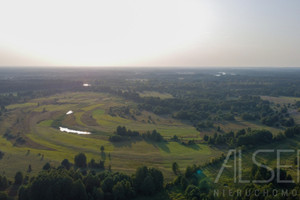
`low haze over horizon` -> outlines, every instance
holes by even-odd
[[[254,0],[250,1],[230,0],[225,1],[221,0],[120,0],[59,1],[57,0],[47,1],[30,0],[26,1],[11,0],[13,1],[1,1],[0,12],[0,67],[7,66],[148,66],[164,67],[169,66],[207,67],[211,66],[226,67],[242,66],[253,67],[263,66],[282,67],[300,67],[300,1],[296,0]]]

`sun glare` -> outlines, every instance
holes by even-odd
[[[14,2],[7,2],[6,9],[1,9],[2,15],[10,19],[6,21],[2,20],[3,25],[0,35],[1,44],[0,48],[7,48],[19,54],[45,61],[51,65],[88,65],[92,66],[107,65],[127,65],[134,64],[138,65],[146,60],[158,58],[164,55],[170,55],[175,52],[190,48],[194,45],[204,43],[209,39],[213,31],[215,21],[213,9],[211,4],[193,0],[189,1],[178,0],[175,4],[173,0],[155,0],[151,1],[139,0],[123,1],[119,0],[105,1],[53,1],[49,2],[35,1],[19,1],[17,7]],[[10,13],[12,9],[16,13]]]

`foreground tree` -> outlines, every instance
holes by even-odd
[[[135,185],[135,186],[138,192],[145,195],[150,195],[160,191],[163,189],[163,174],[158,170],[154,168],[148,168],[145,166],[138,168],[135,175],[135,181],[134,179]]]
[[[84,186],[81,180],[73,181],[72,177],[69,175],[65,169],[60,170],[52,169],[53,170],[45,171],[41,172],[29,185],[21,187],[19,191],[19,200],[39,200],[43,199],[52,200],[86,200],[88,199],[86,191]]]
[[[179,167],[177,163],[175,161],[172,165],[172,170],[175,175],[179,175]]]
[[[100,147],[101,152],[103,153],[105,149],[103,145]]]
[[[61,164],[61,165],[67,169],[68,170],[71,168],[71,164],[68,159],[64,159]]]
[[[8,200],[8,195],[4,192],[0,192],[0,200]]]
[[[9,186],[7,178],[5,176],[1,176],[0,174],[0,191],[3,190],[4,190]]]
[[[32,170],[32,168],[30,163],[27,170],[27,171],[29,174]]]
[[[85,168],[87,165],[87,161],[86,161],[87,159],[84,153],[80,153],[76,155],[74,159],[75,165],[76,167],[81,168]]]
[[[17,172],[15,176],[15,183],[14,181],[15,185],[21,185],[23,182],[23,176],[22,172]]]

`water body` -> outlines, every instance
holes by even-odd
[[[71,110],[67,112],[66,115],[74,114],[73,113],[73,111]]]
[[[71,133],[80,134],[87,135],[92,134],[90,132],[82,131],[74,130],[62,127],[59,127],[60,131],[63,132]]]
[[[225,76],[227,74],[224,72],[219,72],[214,76],[220,77],[221,76]]]

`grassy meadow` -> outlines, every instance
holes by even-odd
[[[179,163],[182,169],[191,164],[201,164],[207,161],[212,157],[218,157],[222,153],[218,149],[214,149],[205,144],[196,144],[192,146],[186,146],[176,142],[168,142],[154,143],[142,140],[113,143],[108,141],[108,137],[112,135],[118,125],[125,126],[130,129],[142,132],[151,131],[155,129],[159,132],[167,139],[175,135],[183,139],[195,138],[201,140],[201,134],[191,125],[171,118],[167,116],[162,117],[146,111],[136,114],[136,107],[135,103],[116,97],[107,94],[103,94],[88,92],[78,92],[74,93],[67,93],[54,95],[46,98],[35,99],[23,104],[16,104],[6,107],[10,111],[3,117],[7,118],[1,127],[1,133],[5,133],[6,129],[10,129],[12,135],[20,136],[26,140],[25,144],[20,145],[1,137],[1,151],[8,152],[0,162],[0,166],[8,177],[12,177],[16,171],[20,170],[25,173],[30,163],[33,170],[31,174],[38,172],[47,161],[54,165],[58,165],[65,158],[73,161],[75,155],[80,152],[84,152],[87,156],[89,161],[92,157],[97,161],[104,158],[106,166],[111,165],[113,171],[114,170],[133,173],[136,168],[141,165],[145,165],[154,166],[162,170],[169,179],[172,179],[171,167],[171,163],[175,161]],[[61,125],[70,129],[93,132],[91,135],[79,135],[62,132],[51,126],[53,122],[59,118],[63,119]],[[129,105],[131,114],[127,116],[112,116],[108,114],[109,107],[121,107]],[[103,144],[105,148],[105,155],[101,155],[100,148]],[[66,115],[69,110],[73,110],[74,114]],[[111,160],[107,157],[109,153]],[[132,115],[136,115],[133,120]]]
[[[4,157],[0,162],[0,172],[11,178],[19,170],[25,172],[31,164],[33,171],[28,175],[35,175],[47,161],[56,166],[65,158],[73,162],[74,156],[80,152],[84,152],[88,156],[88,161],[93,157],[96,161],[105,160],[105,167],[111,166],[112,170],[133,173],[138,166],[145,165],[157,167],[162,170],[167,180],[173,179],[171,164],[176,161],[183,171],[187,165],[198,164],[203,164],[214,158],[219,157],[222,153],[227,154],[227,150],[210,146],[202,141],[203,134],[213,134],[215,129],[204,130],[199,132],[189,123],[174,119],[170,116],[159,116],[153,113],[145,111],[138,112],[136,103],[104,93],[82,92],[73,92],[53,95],[46,98],[38,98],[22,104],[15,104],[7,107],[8,111],[2,118],[1,133],[3,134],[9,129],[12,135],[24,138],[26,142],[20,145],[12,141],[0,136],[1,151],[6,152]],[[162,142],[156,143],[143,140],[135,140],[112,143],[107,138],[113,134],[118,125],[125,126],[129,129],[138,131],[142,133],[156,129],[169,142]],[[268,127],[258,123],[245,121],[237,117],[236,121],[215,123],[225,132],[250,127],[254,129],[267,129],[275,134],[283,130],[272,127]],[[61,126],[74,130],[89,131],[92,135],[79,135],[62,132],[52,126],[53,121],[61,119]],[[110,108],[120,108],[125,106],[129,107],[129,115],[109,115]],[[192,145],[185,145],[168,140],[175,135],[184,140],[195,139],[199,143]],[[216,169],[208,167],[204,172],[209,176],[215,177]],[[106,153],[101,155],[100,148],[103,144]],[[146,95],[160,95],[149,91]],[[166,94],[160,94],[167,98],[172,98]],[[70,110],[74,112],[69,115],[65,115]],[[246,174],[250,169],[244,168]],[[286,99],[280,101],[287,103]],[[232,182],[232,177],[227,179]],[[225,170],[225,174],[231,175]]]

